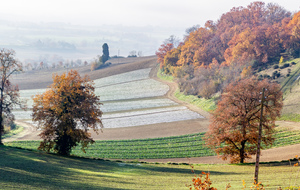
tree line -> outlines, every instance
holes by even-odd
[[[219,20],[215,22],[210,20],[206,22],[204,27],[196,26],[187,29],[188,34],[185,36],[184,41],[176,45],[170,41],[164,42],[156,53],[161,70],[165,73],[172,75],[178,79],[178,83],[182,92],[189,94],[198,95],[202,97],[209,98],[215,93],[222,90],[228,84],[235,79],[247,76],[253,73],[254,70],[259,70],[275,62],[278,63],[281,57],[288,59],[291,58],[300,57],[300,11],[294,14],[286,10],[282,7],[273,3],[266,4],[263,2],[254,2],[246,7],[236,7],[221,16]]]
[[[183,42],[179,42],[173,35],[163,43],[156,53],[161,71],[174,77],[178,84],[181,92],[202,97],[209,98],[217,92],[221,93],[216,110],[213,111],[206,137],[206,145],[213,149],[224,160],[228,159],[232,162],[238,162],[243,163],[258,151],[260,146],[258,127],[262,126],[262,134],[261,139],[266,148],[274,143],[275,122],[282,108],[282,94],[279,84],[268,79],[260,80],[254,73],[272,64],[280,62],[284,59],[300,57],[300,12],[293,14],[276,4],[259,2],[254,2],[246,7],[237,7],[222,15],[217,22],[207,21],[203,28],[197,25],[189,28]],[[262,103],[262,89],[268,89],[264,98]]]

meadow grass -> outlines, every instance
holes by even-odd
[[[0,146],[0,179],[1,189],[84,189],[104,189],[108,190],[113,189],[137,189],[150,190],[162,189],[166,190],[171,189],[188,189],[185,184],[191,184],[194,174],[191,173],[191,167],[188,165],[181,165],[120,162],[81,158],[72,156],[70,157],[64,157],[52,154],[47,154],[42,152],[25,150],[4,146]],[[225,185],[229,183],[233,186],[229,189],[242,189],[242,180],[245,180],[247,186],[250,187],[253,181],[254,169],[254,164],[217,164],[215,165],[203,164],[194,165],[195,174],[199,174],[203,171],[210,172],[211,176],[212,186],[221,189],[225,189]],[[296,181],[298,168],[291,167],[289,162],[276,162],[274,163],[264,163],[260,164],[259,179],[264,185],[268,185],[266,189],[275,189],[280,186],[285,187],[293,185],[299,185],[299,181]]]
[[[176,158],[196,157],[211,156],[216,155],[213,151],[205,146],[204,133],[198,133],[196,134],[158,138],[143,139],[123,140],[97,141],[86,149],[86,153],[83,153],[79,146],[72,150],[72,155],[93,158],[122,159],[153,159]],[[296,144],[300,144],[300,130],[292,130],[278,126],[274,135],[275,139],[272,147],[280,147]],[[34,150],[38,149],[39,141],[15,141],[5,143],[7,146],[24,148]],[[270,147],[263,147],[266,148],[272,148]]]
[[[216,100],[217,98],[206,99],[204,98],[199,98],[196,96],[190,95],[186,95],[183,93],[178,90],[180,89],[177,89],[174,95],[176,98],[182,101],[187,102],[200,108],[208,112],[210,112],[216,109]],[[165,74],[159,69],[157,73],[157,77],[163,80],[169,81],[173,81],[174,80],[173,76]]]
[[[178,90],[176,90],[175,95],[176,98],[182,101],[187,102],[200,108],[208,112],[211,112],[216,109],[216,102],[217,98],[215,97],[209,99],[201,98],[196,97],[198,96],[190,95],[186,95]]]
[[[16,128],[13,129],[3,135],[2,138],[8,138],[21,132],[25,129],[21,126],[16,125]]]
[[[300,74],[300,59],[296,59],[292,60],[284,63],[292,62],[292,61],[297,63],[293,69],[291,71],[290,76],[285,78],[281,83],[281,89],[284,94],[284,99],[289,93],[289,89],[293,87],[297,81],[298,78]]]
[[[159,69],[157,73],[157,77],[163,80],[169,81],[173,81],[173,79],[174,79],[172,75],[168,75],[164,73],[163,73],[161,69]]]
[[[300,122],[300,114],[294,113],[290,113],[288,114],[284,114],[279,118],[276,120],[287,121]]]

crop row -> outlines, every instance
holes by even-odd
[[[86,149],[86,154],[81,151],[80,147],[76,147],[72,152],[73,155],[97,158],[126,159],[148,159],[152,158],[156,159],[163,158],[173,158],[196,157],[216,155],[213,151],[209,149],[205,146],[204,137],[204,133],[197,133],[199,134],[194,134],[161,138],[143,139],[127,140],[123,140],[97,141]],[[286,146],[293,144],[300,144],[300,131],[279,130],[274,134],[275,140],[272,147]],[[36,149],[39,145],[39,141],[17,141],[15,142],[5,143],[10,146],[25,148],[30,149]]]

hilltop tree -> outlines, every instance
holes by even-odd
[[[14,117],[12,113],[11,112],[13,108],[14,105],[19,105],[22,107],[24,107],[19,99],[19,91],[18,86],[15,86],[11,84],[9,80],[10,76],[14,73],[22,70],[22,68],[21,64],[16,61],[14,57],[15,53],[13,50],[1,49],[0,52],[0,75],[1,79],[0,88],[0,145],[3,145],[2,140],[2,135],[4,132],[4,120],[9,121],[13,121]]]
[[[104,43],[102,46],[102,50],[103,54],[101,57],[101,62],[104,63],[109,59],[109,48],[107,44],[108,43]]]
[[[244,163],[245,159],[249,158],[256,153],[256,148],[258,136],[258,129],[261,112],[261,92],[263,87],[267,89],[265,93],[265,97],[262,122],[263,131],[262,142],[266,145],[270,145],[274,140],[273,135],[275,124],[275,119],[280,116],[280,112],[282,107],[282,93],[280,90],[280,85],[272,82],[266,79],[262,81],[253,78],[243,79],[229,84],[222,95],[221,99],[218,104],[216,110],[214,111],[208,133],[206,135],[206,144],[225,160],[229,157],[232,163],[237,162]]]
[[[169,44],[162,44],[156,53],[158,63],[160,63],[160,68],[163,69],[164,59],[165,55],[166,57],[167,52],[171,51],[174,47],[175,46],[171,43],[167,43]]]
[[[45,151],[49,151],[53,149],[56,152],[61,155],[69,155],[73,147],[81,143],[83,152],[89,143],[94,143],[88,130],[90,128],[96,132],[103,127],[101,119],[102,113],[100,106],[99,97],[94,94],[94,88],[92,83],[87,76],[81,78],[77,71],[72,70],[67,74],[65,73],[60,76],[56,75],[53,76],[53,83],[45,93],[34,96],[33,113],[32,115],[33,121],[38,122],[38,128],[42,129],[40,135],[43,140],[40,144],[39,149]]]

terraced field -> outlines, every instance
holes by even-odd
[[[151,68],[147,68],[145,69],[141,69],[95,80],[95,92],[100,98],[103,105],[101,109],[104,112],[103,117],[103,123],[105,128],[111,128],[128,127],[153,124],[195,119],[203,117],[197,113],[190,110],[167,98],[163,97],[169,89],[167,85],[150,78],[149,75]],[[32,108],[33,101],[31,97],[35,95],[46,91],[46,89],[33,89],[31,90],[21,90],[20,95],[22,99],[27,100],[27,104],[28,108]],[[31,110],[27,111],[17,110],[14,113],[17,120],[24,120],[27,122],[31,123]]]

